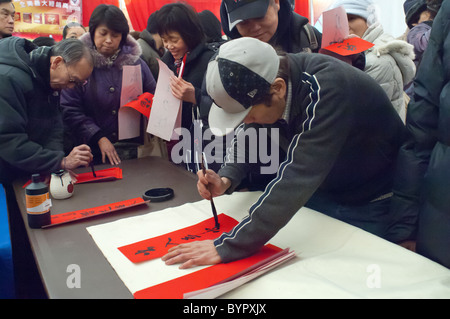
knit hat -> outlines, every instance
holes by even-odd
[[[338,0],[333,4],[332,8],[335,8],[341,6],[345,9],[346,13],[354,15],[361,17],[366,20],[368,25],[371,25],[378,21],[379,21],[377,12],[377,8],[373,0]]]
[[[214,135],[222,136],[227,134],[242,122],[254,105],[261,103],[269,92],[271,85],[276,78],[279,67],[279,58],[274,48],[266,43],[254,38],[244,37],[229,41],[220,46],[218,53],[208,64],[206,75],[206,89],[208,94],[213,100],[209,115],[209,125],[211,130]]]
[[[427,9],[427,5],[426,0],[406,0],[404,3],[405,21],[408,26],[410,29],[413,27],[413,23],[417,23],[419,19],[421,13]]]
[[[436,13],[438,12],[442,4],[442,1],[444,0],[427,0],[427,9]]]

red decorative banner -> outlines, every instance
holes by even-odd
[[[121,107],[129,107],[137,111],[147,117],[147,119],[149,118],[153,101],[153,94],[149,93],[150,92],[146,92],[141,95],[135,100],[131,101]]]
[[[136,206],[149,202],[150,201],[145,201],[140,197],[135,198],[106,205],[70,212],[54,215],[51,216],[51,224],[42,227],[47,228],[54,226],[92,217],[110,213]]]
[[[213,217],[194,225],[159,236],[117,248],[133,263],[137,263],[164,256],[172,246],[174,246],[192,241],[201,240],[214,239],[220,236],[222,233],[231,231],[238,223],[236,220],[224,214],[218,214],[220,229],[215,229],[215,222]]]
[[[105,169],[97,171],[96,172],[97,177],[94,177],[93,173],[92,172],[82,173],[77,174],[77,178],[76,179],[75,184],[87,183],[91,182],[112,181],[118,179],[122,179],[122,169],[117,167],[113,168]],[[31,182],[31,180],[28,180],[22,187],[22,188],[26,188]]]
[[[335,43],[324,48],[329,51],[336,53],[342,56],[346,56],[355,54],[360,53],[374,46],[374,44],[358,37],[354,37],[345,40],[339,43]]]
[[[261,251],[249,257],[229,263],[220,263],[160,284],[135,292],[134,299],[182,299],[184,294],[190,292],[202,289],[234,279],[247,273],[262,265],[266,262],[272,261],[276,255],[283,251],[281,248],[268,244],[261,249]]]
[[[76,180],[75,184],[87,183],[90,182],[109,181],[111,180],[122,179],[122,169],[118,167],[113,167],[115,168],[111,168],[100,170],[95,170],[96,176],[95,178],[92,172],[81,173],[77,175],[77,182]]]

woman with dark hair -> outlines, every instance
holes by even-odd
[[[158,12],[157,17],[157,22],[158,32],[162,39],[164,45],[167,50],[162,59],[175,74],[171,81],[171,88],[174,96],[183,101],[181,127],[189,129],[192,128],[193,120],[197,118],[197,106],[200,102],[201,98],[201,88],[208,62],[214,54],[213,50],[205,44],[205,37],[199,17],[196,11],[190,6],[183,3],[173,3],[164,5]],[[171,141],[168,144],[169,158],[171,155],[171,150],[176,141]],[[181,77],[179,77],[182,61],[184,65]]]
[[[123,66],[140,65],[142,80],[142,91],[154,94],[156,83],[147,65],[140,57],[142,51],[138,43],[129,33],[128,21],[123,13],[119,8],[112,5],[101,4],[93,11],[89,23],[89,31],[79,39],[92,49],[94,60],[94,70],[87,84],[82,87],[63,91],[61,95],[61,104],[63,111],[64,121],[69,131],[71,139],[76,143],[86,143],[90,145],[93,153],[95,162],[99,162],[100,155],[103,164],[107,158],[112,165],[120,164],[120,159],[136,157],[138,144],[142,142],[142,138],[124,141],[129,143],[118,143],[118,116],[121,100]],[[119,150],[119,145],[127,145]]]

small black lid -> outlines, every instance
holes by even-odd
[[[173,189],[169,188],[155,188],[149,190],[144,193],[143,198],[145,200],[149,200],[152,202],[161,202],[166,201],[174,197],[174,193]]]

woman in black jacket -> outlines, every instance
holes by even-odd
[[[215,52],[209,46],[205,44],[205,37],[199,17],[191,6],[181,3],[172,3],[164,5],[158,12],[157,17],[158,32],[163,40],[164,47],[168,50],[162,59],[175,74],[171,81],[171,87],[173,95],[177,98],[183,101],[182,106],[182,110],[181,127],[191,130],[197,111],[197,106],[200,102],[201,98],[201,87],[208,63]],[[169,157],[171,158],[171,150],[178,141],[170,141],[168,145]]]

